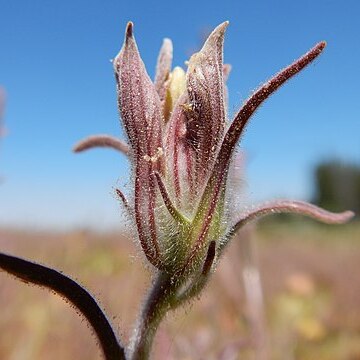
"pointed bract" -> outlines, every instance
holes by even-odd
[[[126,29],[123,47],[113,62],[117,83],[119,111],[125,127],[132,149],[136,155],[146,155],[153,156],[158,148],[162,146],[161,129],[161,123],[162,117],[159,97],[141,59],[133,34],[133,24],[129,22]]]
[[[161,171],[163,160],[162,131],[162,115],[159,97],[140,57],[133,33],[133,24],[129,22],[126,29],[124,44],[120,52],[114,60],[114,67],[117,83],[119,111],[127,133],[133,154],[133,165],[135,177],[134,211],[140,242],[149,261],[155,266],[159,266],[159,249],[157,241],[157,233],[155,221],[155,187],[154,180],[152,175],[154,171]]]
[[[195,149],[196,161],[196,170],[195,174],[200,180],[204,180],[208,172],[212,167],[219,145],[222,139],[225,126],[225,113],[223,63],[223,45],[225,32],[228,22],[224,22],[217,27],[209,36],[201,50],[190,58],[188,66],[187,77],[187,89],[189,100],[186,113],[186,137]]]
[[[265,216],[282,213],[290,213],[302,215],[329,224],[343,224],[354,218],[354,213],[351,211],[347,211],[339,213],[335,213],[327,211],[312,204],[306,202],[293,200],[278,200],[259,205],[244,213],[236,223],[231,227],[220,246],[221,250],[237,232],[241,228],[250,222]]]

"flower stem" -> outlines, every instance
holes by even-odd
[[[146,300],[139,320],[135,330],[135,334],[130,347],[131,351],[130,358],[132,360],[145,360],[149,358],[153,341],[158,327],[160,323],[167,311],[171,306],[172,301],[175,296],[177,288],[181,285],[176,281],[167,273],[160,271],[157,276]]]

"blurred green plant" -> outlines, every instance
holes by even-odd
[[[360,214],[360,167],[359,165],[342,162],[338,160],[329,160],[318,164],[315,168],[314,174],[315,188],[314,203],[319,206],[327,208],[333,211],[337,211],[344,208],[350,209],[358,215]]]

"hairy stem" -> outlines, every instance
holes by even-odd
[[[145,360],[149,358],[155,334],[160,323],[166,313],[170,308],[176,293],[177,288],[180,286],[180,282],[176,281],[167,273],[160,271],[158,274],[148,295],[135,331],[135,334],[130,347],[131,351],[130,358],[132,360]]]
[[[209,245],[207,255],[202,268],[185,290],[180,290],[187,281],[188,277],[170,275],[161,270],[158,274],[156,278],[146,300],[137,326],[135,330],[135,334],[130,347],[130,360],[145,360],[149,358],[153,341],[158,327],[160,323],[167,311],[175,309],[201,292],[208,280],[216,253],[216,244],[213,240]]]

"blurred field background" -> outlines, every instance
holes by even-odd
[[[252,328],[248,305],[245,300],[242,273],[244,264],[240,242],[250,240],[255,244],[256,256],[263,282],[266,314],[266,333],[269,359],[335,360],[339,359],[360,360],[360,224],[355,222],[344,226],[321,226],[312,222],[285,220],[262,221],[256,228],[251,228],[232,243],[202,297],[198,300],[169,316],[162,325],[156,338],[153,359],[257,359],[256,346],[252,340]],[[130,238],[120,233],[104,234],[83,231],[64,233],[27,232],[4,230],[0,230],[0,248],[6,252],[52,266],[78,280],[95,295],[110,316],[118,332],[126,343],[131,335],[131,325],[135,320],[150,275]],[[27,286],[4,273],[0,273],[0,360],[50,359],[102,359],[101,354],[87,325],[67,303],[57,296],[34,286]]]

